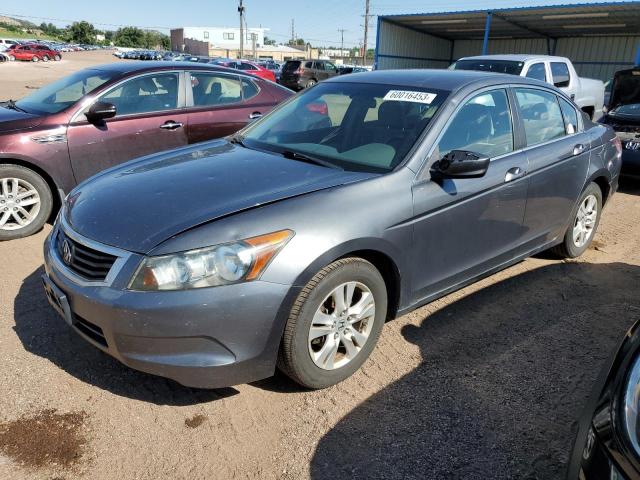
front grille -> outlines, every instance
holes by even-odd
[[[75,323],[74,321],[74,326],[87,337],[104,347],[108,349],[108,345],[102,329],[98,326],[92,323],[77,315],[74,315]]]
[[[60,257],[67,267],[75,273],[84,278],[91,281],[102,281],[106,278],[117,257],[91,248],[77,241],[66,235],[61,229],[57,235],[57,240],[56,247]],[[65,243],[68,245],[65,249]]]

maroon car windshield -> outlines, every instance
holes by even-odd
[[[21,109],[29,113],[40,114],[53,114],[58,113],[76,103],[85,96],[101,86],[117,77],[122,76],[122,72],[87,69],[75,73],[43,87],[40,89],[16,102],[16,105]]]

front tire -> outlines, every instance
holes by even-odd
[[[45,54],[42,58],[43,62],[47,62],[49,61],[49,57],[46,55]]]
[[[380,273],[372,264],[361,258],[352,257],[335,261],[316,274],[302,290],[292,307],[282,340],[278,363],[279,368],[296,382],[305,387],[316,389],[325,388],[343,381],[359,369],[374,349],[384,324],[387,312],[387,292],[384,280]]]
[[[41,229],[51,214],[53,203],[52,193],[46,181],[34,171],[18,165],[0,164],[0,241],[20,238],[32,235]]]
[[[40,59],[36,56],[33,56],[31,60],[32,62],[37,63],[39,60]]]
[[[317,84],[316,80],[312,79],[311,79],[307,81],[305,85],[305,88],[310,88]]]
[[[54,57],[54,61],[59,61],[61,60],[61,56],[57,54]]]
[[[9,55],[9,61],[15,61],[16,59],[14,55]]]
[[[551,249],[554,253],[563,258],[575,258],[581,256],[589,247],[595,235],[600,219],[603,201],[602,198],[602,192],[597,184],[591,182],[582,193],[578,202],[572,213],[572,220],[566,232],[562,243]]]

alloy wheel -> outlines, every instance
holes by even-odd
[[[34,221],[40,211],[41,203],[40,195],[32,184],[22,179],[14,178],[0,178],[0,230],[15,230],[26,227]]]
[[[367,341],[373,328],[375,316],[375,301],[371,290],[364,284],[354,281],[341,284],[330,293],[319,306],[314,315],[308,335],[308,345],[309,353],[316,366],[326,370],[333,370],[343,367],[354,359],[359,353]]]
[[[588,241],[593,233],[594,227],[596,223],[598,211],[598,201],[594,195],[588,195],[582,202],[578,210],[574,223],[572,234],[574,245],[579,248],[583,247]]]

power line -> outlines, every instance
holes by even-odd
[[[17,18],[31,19],[52,21],[61,22],[72,23],[84,20],[53,18],[25,15],[21,15],[5,13],[0,13],[0,16],[4,16],[8,17]],[[170,30],[174,27],[160,26],[146,26],[127,24],[115,24],[99,22],[85,20],[95,25],[118,27],[120,28],[125,27],[130,27],[132,26],[143,29],[159,29]]]

